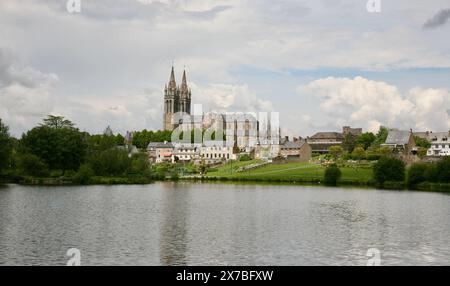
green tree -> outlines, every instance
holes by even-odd
[[[129,173],[131,174],[135,174],[142,175],[146,177],[150,177],[152,176],[151,167],[150,163],[146,154],[142,153],[134,155],[132,157],[131,167]]]
[[[101,134],[97,134],[95,135],[91,135],[87,136],[87,146],[88,154],[90,155],[96,153],[113,148],[117,146],[118,146],[117,141],[117,137],[112,136],[108,136]]]
[[[1,171],[6,168],[9,167],[10,159],[12,151],[12,141],[9,134],[7,126],[3,124],[2,120],[0,118],[0,171]]]
[[[440,182],[446,183],[450,183],[450,157],[445,157],[437,163],[437,168],[436,172],[437,180]]]
[[[357,160],[361,160],[365,158],[366,156],[366,152],[363,147],[357,147],[353,150],[352,155],[353,159]]]
[[[369,132],[365,133],[364,133],[359,136],[356,141],[356,144],[361,146],[366,150],[371,146],[376,139],[377,138],[373,133]]]
[[[417,155],[420,157],[418,158],[422,158],[426,157],[428,149],[423,147],[419,147],[417,153]]]
[[[376,146],[380,146],[381,144],[385,143],[386,140],[389,132],[388,128],[384,127],[385,126],[380,126],[378,133],[376,134],[376,138],[373,143],[372,145]]]
[[[128,157],[128,152],[124,150],[120,150],[116,148],[110,149],[95,153],[91,155],[88,161],[92,168],[94,172],[97,176],[122,176],[128,173],[131,167],[132,159]]]
[[[45,177],[49,175],[49,172],[47,164],[40,158],[38,156],[31,154],[21,154],[18,158],[18,167],[21,173],[25,175],[33,176],[38,177]]]
[[[383,156],[378,161],[373,168],[373,178],[379,185],[383,185],[386,181],[393,181],[397,182],[405,180],[405,166],[404,162],[396,158]]]
[[[121,146],[125,145],[125,140],[124,136],[120,135],[122,134],[117,134],[115,137],[115,143],[117,146]]]
[[[415,141],[416,145],[416,146],[421,147],[427,149],[431,148],[431,141],[430,143],[427,139],[416,136],[414,136]]]
[[[95,174],[90,164],[82,164],[79,169],[73,178],[73,182],[77,184],[83,184],[81,185],[88,184],[91,180],[91,179]]]
[[[30,153],[37,156],[45,162],[51,170],[58,169],[63,170],[63,174],[67,170],[77,170],[85,158],[86,148],[85,135],[75,128],[71,122],[62,118],[49,116],[42,125],[34,128],[23,135],[20,144],[22,153]]]
[[[412,188],[418,184],[427,181],[427,176],[426,176],[429,165],[421,163],[417,163],[412,165],[409,169],[407,173],[407,179],[406,183],[409,188]]]
[[[342,155],[344,151],[342,147],[337,145],[335,146],[333,146],[329,147],[329,151],[331,155],[332,155],[334,159],[336,159],[341,156],[342,156]]]
[[[382,146],[384,147],[381,147],[377,149],[377,153],[382,156],[388,156],[392,155],[393,152],[392,149],[386,146]]]
[[[337,184],[340,179],[342,175],[341,171],[336,164],[332,164],[326,168],[324,175],[324,182],[326,185],[330,185],[334,186],[337,185]]]
[[[41,126],[45,126],[56,129],[68,128],[72,128],[75,126],[74,125],[71,121],[66,119],[62,116],[47,115],[49,116],[43,120],[43,124],[41,124]]]
[[[437,164],[429,164],[427,168],[424,173],[424,177],[426,178],[426,181],[431,182],[437,182],[439,181],[438,176],[438,168]]]
[[[345,135],[344,140],[342,144],[343,149],[349,153],[352,153],[354,149],[356,146],[357,140],[357,136],[351,133],[349,133]]]

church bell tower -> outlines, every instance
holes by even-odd
[[[172,66],[169,82],[165,87],[164,92],[164,105],[163,128],[165,130],[174,130],[178,126],[178,122],[173,122],[173,118],[176,113],[180,112],[185,113],[190,115],[191,111],[191,91],[187,84],[186,75],[186,70],[183,71],[182,82],[181,86],[177,86],[175,78],[174,67]]]

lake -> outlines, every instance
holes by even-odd
[[[69,259],[66,253],[69,248],[79,248],[82,265],[366,265],[368,248],[377,248],[380,252],[382,265],[450,265],[450,196],[442,193],[395,191],[349,188],[333,188],[287,185],[267,185],[158,182],[150,185],[65,187],[36,187],[11,185],[0,187],[0,265],[65,265]]]

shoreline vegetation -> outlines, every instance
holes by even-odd
[[[133,175],[120,177],[100,176],[91,176],[88,181],[81,182],[77,182],[75,178],[76,174],[71,176],[49,177],[18,176],[14,177],[4,175],[0,177],[0,184],[15,184],[35,186],[78,186],[101,185],[116,185],[151,184],[158,181],[177,182],[212,183],[257,184],[264,184],[275,185],[284,184],[304,186],[357,187],[372,189],[443,192],[450,192],[450,183],[445,183],[421,182],[413,186],[408,186],[407,181],[386,181],[381,185],[376,182],[373,178],[373,167],[368,163],[359,164],[356,166],[342,165],[336,165],[342,174],[335,184],[327,184],[324,177],[325,172],[327,168],[323,165],[316,163],[292,163],[272,164],[264,165],[258,168],[253,168],[247,171],[243,170],[245,166],[255,165],[256,160],[246,162],[231,162],[215,168],[210,168],[205,175],[191,174],[180,176],[172,174],[170,175],[163,175],[155,173],[149,176]]]
[[[345,187],[357,187],[371,189],[387,190],[410,191],[441,192],[450,193],[450,184],[446,183],[436,183],[424,182],[419,184],[413,188],[408,188],[403,182],[386,182],[383,186],[379,186],[370,181],[365,182],[361,181],[341,180],[335,185],[326,185],[322,179],[287,179],[232,177],[194,176],[196,177],[184,177],[177,179],[170,178],[160,179],[134,178],[112,177],[96,177],[88,183],[80,184],[67,179],[55,178],[36,178],[28,177],[24,178],[19,181],[6,178],[0,179],[0,185],[15,184],[27,186],[81,186],[104,185],[148,185],[157,182],[165,181],[168,182],[183,182],[206,183],[225,183],[244,184],[285,185],[285,184],[303,186]]]
[[[173,163],[151,164],[145,148],[150,141],[167,139],[171,136],[169,131],[144,131],[136,133],[132,139],[113,134],[112,130],[108,127],[103,134],[91,134],[79,131],[72,122],[60,116],[49,115],[42,123],[23,134],[20,140],[9,136],[8,129],[0,120],[0,184],[12,183],[26,185],[58,186],[75,185],[112,185],[149,184],[155,181],[176,181],[285,184],[333,186],[353,186],[382,189],[450,192],[450,156],[435,163],[416,163],[407,167],[395,153],[380,146],[387,136],[387,129],[382,127],[377,135],[366,133],[357,138],[346,138],[343,147],[339,146],[330,147],[329,154],[315,154],[309,162],[294,162],[279,160],[270,163],[259,160],[252,160],[250,156],[241,156],[235,161],[224,161],[214,166],[206,165],[203,160],[197,164],[177,160]]]

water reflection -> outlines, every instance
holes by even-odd
[[[161,265],[186,265],[187,238],[187,222],[189,218],[189,191],[173,183],[169,183],[163,187],[162,200],[162,215],[160,227],[160,261]]]
[[[382,265],[450,265],[450,196],[442,194],[292,186],[172,183],[166,182],[143,186],[42,187],[9,186],[0,190],[0,265],[65,265],[67,258],[65,254],[68,248],[75,247],[82,251],[82,265],[365,265],[367,260],[366,253],[369,248],[377,248],[381,251]]]

